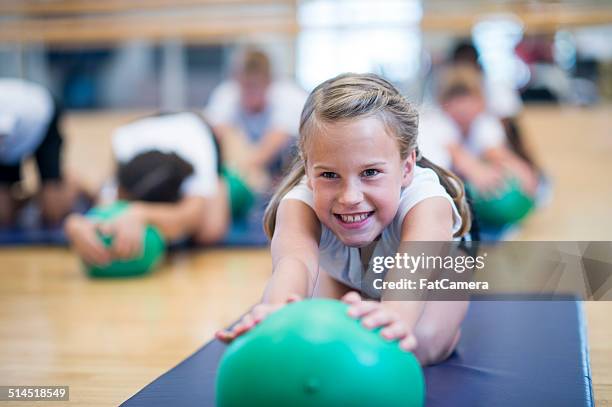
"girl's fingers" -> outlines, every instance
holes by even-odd
[[[103,266],[109,263],[110,261],[109,256],[106,255],[106,253],[93,251],[87,256],[86,261],[87,262],[94,265],[99,266]]]
[[[302,298],[300,295],[296,294],[291,294],[287,299],[287,301],[285,302],[290,303],[297,302],[302,300]]]
[[[80,253],[85,262],[89,264],[96,265],[101,265],[103,262],[103,258],[101,253],[97,251],[95,247],[87,244],[86,241],[82,247],[81,245]]]
[[[137,237],[135,233],[126,233],[124,238],[125,244],[125,257],[128,258],[133,258],[137,256],[138,256],[138,244]]]
[[[103,264],[96,256],[89,253],[83,252],[81,254],[82,258],[86,264],[96,266],[98,266]]]
[[[350,317],[357,318],[361,318],[380,307],[380,303],[373,301],[361,301],[350,306],[348,313]]]
[[[229,332],[226,330],[220,330],[215,333],[215,337],[219,340],[227,343],[233,339],[234,339],[233,335]]]
[[[412,334],[408,335],[404,338],[404,339],[400,341],[400,348],[406,351],[414,351],[418,345],[416,337]]]
[[[113,233],[113,228],[111,224],[107,223],[98,223],[97,225],[96,223],[96,228],[99,233],[106,235],[112,235]]]
[[[268,315],[270,311],[269,307],[260,304],[260,305],[255,306],[251,312],[252,318],[254,323],[258,323],[262,320]]]
[[[351,291],[343,296],[341,300],[346,303],[350,304],[354,304],[359,302],[361,301],[361,297],[357,292],[353,291]]]
[[[408,331],[405,325],[402,321],[396,321],[383,328],[380,333],[383,337],[388,340],[404,339],[407,335]]]
[[[251,328],[255,324],[253,316],[251,314],[247,314],[243,318],[241,322],[240,322],[234,327],[233,332],[237,335],[239,335],[245,332]]]
[[[228,342],[243,334],[251,329],[257,322],[250,312],[241,319],[236,325],[228,330],[222,330],[218,331],[215,335],[218,339],[223,341]]]
[[[113,246],[115,248],[117,256],[124,259],[137,257],[139,253],[139,242],[137,238],[137,235],[133,234],[119,232],[116,236]]]
[[[378,308],[370,313],[362,319],[362,323],[365,328],[371,329],[376,328],[382,326],[386,326],[393,322],[395,318],[391,314],[391,313],[384,309]]]
[[[140,257],[142,254],[142,249],[143,249],[140,241],[140,237],[137,233],[133,238],[132,243],[130,255],[130,257]]]
[[[122,233],[117,233],[114,237],[112,244],[111,249],[114,255],[118,258],[125,258],[125,251],[126,253],[124,238]]]
[[[84,258],[88,263],[96,265],[103,265],[111,261],[110,255],[106,249],[101,245],[95,236],[90,239],[83,240],[83,252],[82,254]]]

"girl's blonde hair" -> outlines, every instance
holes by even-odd
[[[470,229],[471,218],[462,181],[454,174],[432,163],[421,155],[417,146],[418,122],[418,112],[389,82],[374,74],[359,74],[347,73],[328,80],[316,87],[307,99],[301,115],[298,146],[299,152],[290,171],[283,180],[267,207],[264,216],[264,229],[268,237],[272,238],[275,228],[277,210],[284,195],[300,182],[305,175],[306,145],[311,135],[321,124],[373,115],[380,118],[390,133],[396,136],[400,150],[400,157],[405,160],[415,149],[417,153],[417,164],[422,167],[429,168],[436,172],[441,183],[452,198],[462,218],[462,226],[455,236],[461,236]]]

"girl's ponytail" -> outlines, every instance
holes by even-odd
[[[265,211],[263,222],[264,230],[269,239],[272,239],[275,230],[277,210],[283,197],[295,186],[300,183],[305,174],[305,169],[303,160],[298,155],[294,161],[288,174],[284,178],[268,204]]]
[[[455,237],[459,237],[462,236],[470,230],[472,221],[470,209],[467,200],[463,182],[460,178],[451,172],[435,164],[424,157],[417,150],[417,165],[423,168],[428,168],[433,170],[437,175],[441,184],[449,195],[450,195],[461,217],[462,223],[460,230],[456,232]]]

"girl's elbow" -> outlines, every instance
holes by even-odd
[[[449,332],[444,327],[438,326],[430,325],[421,327],[417,330],[416,334],[418,346],[414,353],[418,360],[423,366],[435,364],[439,363],[447,359],[452,353],[456,347],[460,337],[461,331]]]

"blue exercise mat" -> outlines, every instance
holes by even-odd
[[[235,220],[232,224],[225,237],[218,243],[214,246],[227,247],[257,247],[266,246],[269,241],[263,230],[263,219],[266,203],[266,198],[260,197],[248,214],[244,219]]]
[[[67,240],[62,228],[26,228],[12,227],[14,228],[0,229],[0,246],[13,246],[36,245],[52,245],[54,246],[67,244]]]
[[[225,237],[219,242],[213,245],[217,247],[260,247],[268,245],[268,240],[263,230],[262,222],[264,209],[263,204],[259,204],[245,219],[238,220],[232,223]],[[67,245],[68,243],[62,227],[57,227],[51,228],[35,225],[26,227],[20,226],[4,229],[0,229],[0,246],[44,245]],[[200,247],[199,245],[193,244],[186,241],[171,246],[178,249],[185,247]]]
[[[472,303],[463,326],[462,337],[455,353],[445,363],[425,368],[428,407],[452,406],[457,407],[494,406],[498,407],[565,406],[593,406],[590,372],[584,322],[580,303],[573,301],[479,301]],[[211,407],[215,405],[215,384],[216,368],[226,346],[215,339],[181,363],[154,381],[124,403],[126,407],[149,406],[188,406]]]
[[[0,229],[0,246],[46,245],[60,246],[67,245],[67,239],[62,228],[39,228],[33,229],[12,228],[8,229]],[[215,244],[216,247],[261,247],[268,245],[268,240],[262,228],[261,222],[253,223],[239,222],[231,225],[231,226],[223,240]],[[175,247],[179,248],[184,246],[180,244]]]

